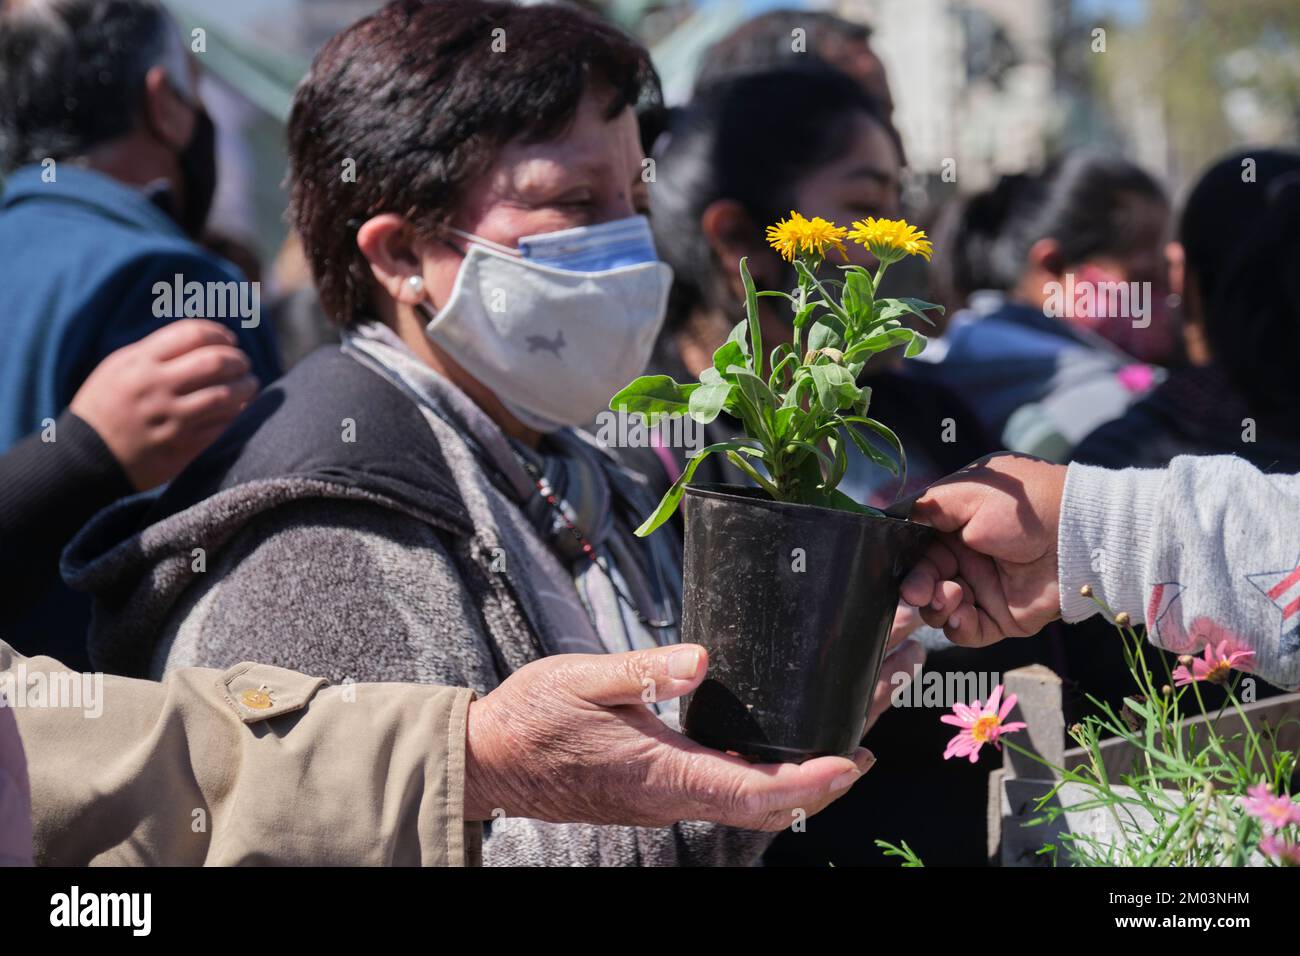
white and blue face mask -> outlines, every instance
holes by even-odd
[[[641,214],[620,220],[525,237],[519,240],[519,253],[528,261],[570,271],[595,272],[659,261],[648,219]]]
[[[640,265],[659,261],[648,219],[641,214],[592,226],[580,226],[554,232],[531,235],[520,238],[515,249],[449,226],[445,230],[469,241],[536,264],[574,272],[602,272],[623,266]]]
[[[658,259],[647,218],[635,216],[620,220],[523,237],[515,249],[448,227],[469,243],[450,298],[436,316],[428,306],[420,306],[427,319],[426,334],[499,399],[520,422],[541,433],[588,424],[618,390],[644,371],[663,321],[673,272]]]

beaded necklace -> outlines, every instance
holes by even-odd
[[[516,454],[518,459],[533,480],[538,492],[544,501],[560,519],[579,545],[582,553],[599,568],[609,581],[617,597],[635,616],[641,625],[654,629],[675,628],[676,622],[670,619],[653,619],[646,616],[632,598],[626,594],[606,562],[577,526],[575,513],[567,501],[558,496],[541,470],[525,456]]]

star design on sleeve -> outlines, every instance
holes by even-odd
[[[1245,575],[1251,584],[1265,595],[1281,612],[1281,649],[1288,654],[1300,651],[1300,556],[1293,565],[1281,570],[1269,571]]]
[[[1147,609],[1147,619],[1150,631],[1158,638],[1171,639],[1174,635],[1162,632],[1161,624],[1182,595],[1183,586],[1178,582],[1164,582],[1153,585]]]

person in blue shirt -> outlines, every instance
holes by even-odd
[[[0,454],[33,432],[49,433],[85,378],[110,353],[179,318],[198,315],[230,326],[262,385],[279,376],[279,360],[269,322],[260,322],[260,291],[228,263],[198,245],[215,188],[214,128],[197,95],[197,68],[174,21],[156,0],[28,0],[25,4],[7,0],[0,13],[0,251]],[[85,664],[84,633],[89,617],[87,600],[51,580],[48,595],[24,620],[0,620],[0,634],[26,652],[61,655],[71,667]]]
[[[949,388],[969,405],[987,433],[1005,448],[1060,461],[1093,429],[1118,417],[1159,379],[1156,367],[1179,361],[1170,314],[1164,248],[1171,208],[1162,187],[1140,167],[1115,156],[1083,151],[1066,154],[1038,175],[1006,177],[989,192],[970,201],[950,245],[956,281],[950,283],[970,298],[969,307],[955,314],[942,336],[905,368],[917,382]]]

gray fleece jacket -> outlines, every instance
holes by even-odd
[[[503,463],[509,453],[500,430],[460,392],[441,380],[420,382],[437,409],[414,395],[389,342],[389,367],[353,348],[323,347],[265,392],[225,436],[159,496],[137,496],[102,512],[83,529],[63,557],[64,578],[96,596],[89,646],[97,668],[152,677],[182,666],[226,667],[250,659],[342,681],[410,681],[465,686],[486,694],[516,668],[547,653],[605,651],[574,589],[572,576],[529,524],[516,502],[529,489],[519,477],[484,466],[483,455]],[[483,845],[487,865],[748,865],[757,861],[772,837],[707,823],[687,822],[661,829],[544,823],[519,817],[493,821]]]
[[[1145,622],[1148,639],[1155,645],[1178,654],[1199,652],[1204,646],[1248,649],[1255,655],[1248,669],[1282,688],[1300,690],[1300,475],[1269,474],[1234,456],[1178,456],[1164,469],[1128,469],[1116,471],[1076,464],[1069,466],[1062,502],[1058,552],[1061,613],[1067,622],[1076,622],[1098,612],[1097,598],[1114,613],[1125,612],[1135,622]],[[1080,594],[1084,584],[1092,587],[1094,599]]]

